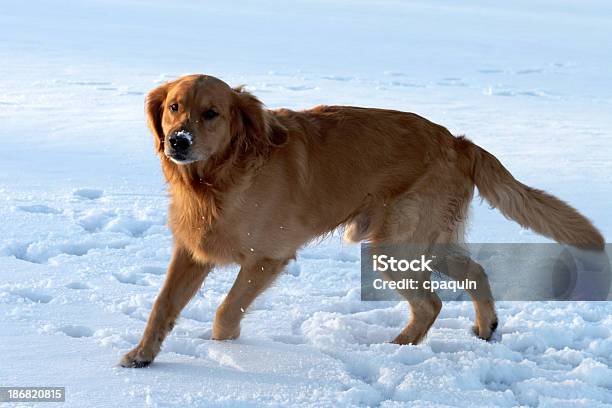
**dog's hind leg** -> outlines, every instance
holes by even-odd
[[[434,260],[434,270],[444,257],[447,251],[452,249],[456,243],[463,241],[463,232],[464,222],[473,191],[473,185],[452,169],[449,173],[445,164],[438,168],[434,168],[408,191],[387,206],[381,228],[375,233],[372,241],[373,245],[399,245],[404,257],[411,259],[417,259],[422,256]],[[415,344],[422,340],[440,312],[442,303],[438,295],[422,285],[431,278],[429,270],[410,275],[417,283],[413,289],[398,291],[410,303],[411,313],[409,323],[393,342],[403,344],[410,343]],[[479,299],[474,303],[477,308],[479,336],[488,338],[495,318],[492,299],[486,291],[489,285],[483,272],[470,263],[465,273],[469,273],[471,278],[478,279],[482,290],[478,293]],[[460,271],[459,265],[452,263],[451,271]],[[397,276],[386,279],[398,280]],[[451,261],[457,263],[458,258]]]
[[[419,259],[422,255],[431,256],[430,247],[438,235],[435,228],[430,225],[428,214],[421,209],[422,203],[409,195],[405,198],[397,201],[390,205],[385,214],[384,222],[371,241],[374,249],[379,245],[385,246],[387,250],[400,249],[399,258],[407,260]],[[431,272],[427,270],[417,272],[411,271],[409,277],[415,283],[413,287],[398,290],[398,293],[410,303],[410,318],[408,323],[402,331],[392,342],[398,344],[417,344],[423,340],[442,309],[442,303],[438,295],[425,287],[424,283],[430,279]],[[383,272],[385,280],[398,282],[407,278],[406,272]],[[419,217],[419,213],[424,215]]]
[[[474,306],[476,318],[476,323],[473,329],[474,333],[482,339],[489,340],[491,336],[497,327],[498,323],[497,316],[495,310],[494,301],[487,276],[482,266],[473,260],[467,255],[450,255],[445,258],[445,262],[441,262],[436,266],[439,271],[453,279],[459,281],[469,280],[475,283],[477,289],[466,289],[466,291],[471,298]]]
[[[414,279],[420,287],[416,289],[397,291],[410,303],[410,319],[407,325],[397,337],[392,342],[396,344],[417,344],[422,341],[440,313],[442,306],[442,302],[436,293],[423,288],[423,282],[430,278],[427,276],[424,276]]]
[[[154,304],[141,340],[137,346],[123,357],[120,363],[121,366],[139,368],[148,366],[159,352],[163,341],[166,336],[173,328],[176,320],[181,311],[195,294],[202,284],[205,278],[214,266],[210,264],[201,264],[194,260],[189,251],[177,246],[174,251],[173,257],[170,263],[164,285]]]

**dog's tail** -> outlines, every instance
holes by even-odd
[[[582,248],[602,250],[605,244],[603,237],[593,224],[576,210],[564,202],[546,192],[529,187],[517,181],[505,167],[490,153],[461,136],[457,141],[457,150],[461,152],[462,156],[469,159],[467,170],[478,189],[481,196],[506,217],[515,221],[524,227],[551,238],[558,242],[567,244]]]

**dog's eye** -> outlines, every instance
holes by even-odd
[[[174,103],[169,106],[169,110],[173,112],[177,112],[179,107],[177,103]]]
[[[214,118],[219,115],[216,111],[212,109],[209,109],[205,111],[204,110],[203,117],[206,120],[210,120]]]

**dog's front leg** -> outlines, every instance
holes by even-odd
[[[154,304],[141,340],[137,346],[123,357],[120,363],[122,367],[146,367],[151,363],[159,351],[164,338],[173,329],[176,319],[181,311],[195,294],[212,268],[213,264],[204,264],[196,262],[189,251],[177,245],[174,250],[173,256],[169,266],[166,279],[163,287]]]
[[[242,266],[238,275],[230,291],[223,302],[217,310],[213,326],[212,338],[215,340],[225,340],[237,338],[240,334],[240,322],[247,309],[258,295],[271,284],[276,277],[281,273],[288,260],[261,259],[256,262],[251,262]]]

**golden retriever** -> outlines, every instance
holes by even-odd
[[[189,75],[157,87],[146,97],[146,113],[170,192],[169,224],[176,242],[164,285],[156,300],[140,343],[122,358],[121,366],[142,368],[152,362],[180,313],[215,265],[238,264],[242,267],[229,293],[216,312],[211,338],[221,340],[238,338],[241,319],[255,298],[276,278],[304,244],[343,225],[347,240],[375,243],[449,243],[462,241],[464,220],[476,186],[483,197],[506,216],[522,225],[557,241],[587,248],[603,248],[604,238],[590,222],[571,207],[553,196],[519,183],[494,156],[463,137],[454,137],[447,129],[410,112],[343,106],[319,106],[306,111],[266,110],[255,96],[240,88],[234,89],[212,75]],[[469,258],[453,260],[458,266],[445,271],[455,280],[476,279],[478,290],[469,292],[476,310],[475,334],[488,340],[498,323],[487,278],[481,266]],[[437,294],[403,292],[411,307],[410,321],[393,342],[400,344],[415,344],[423,339],[442,307]]]

